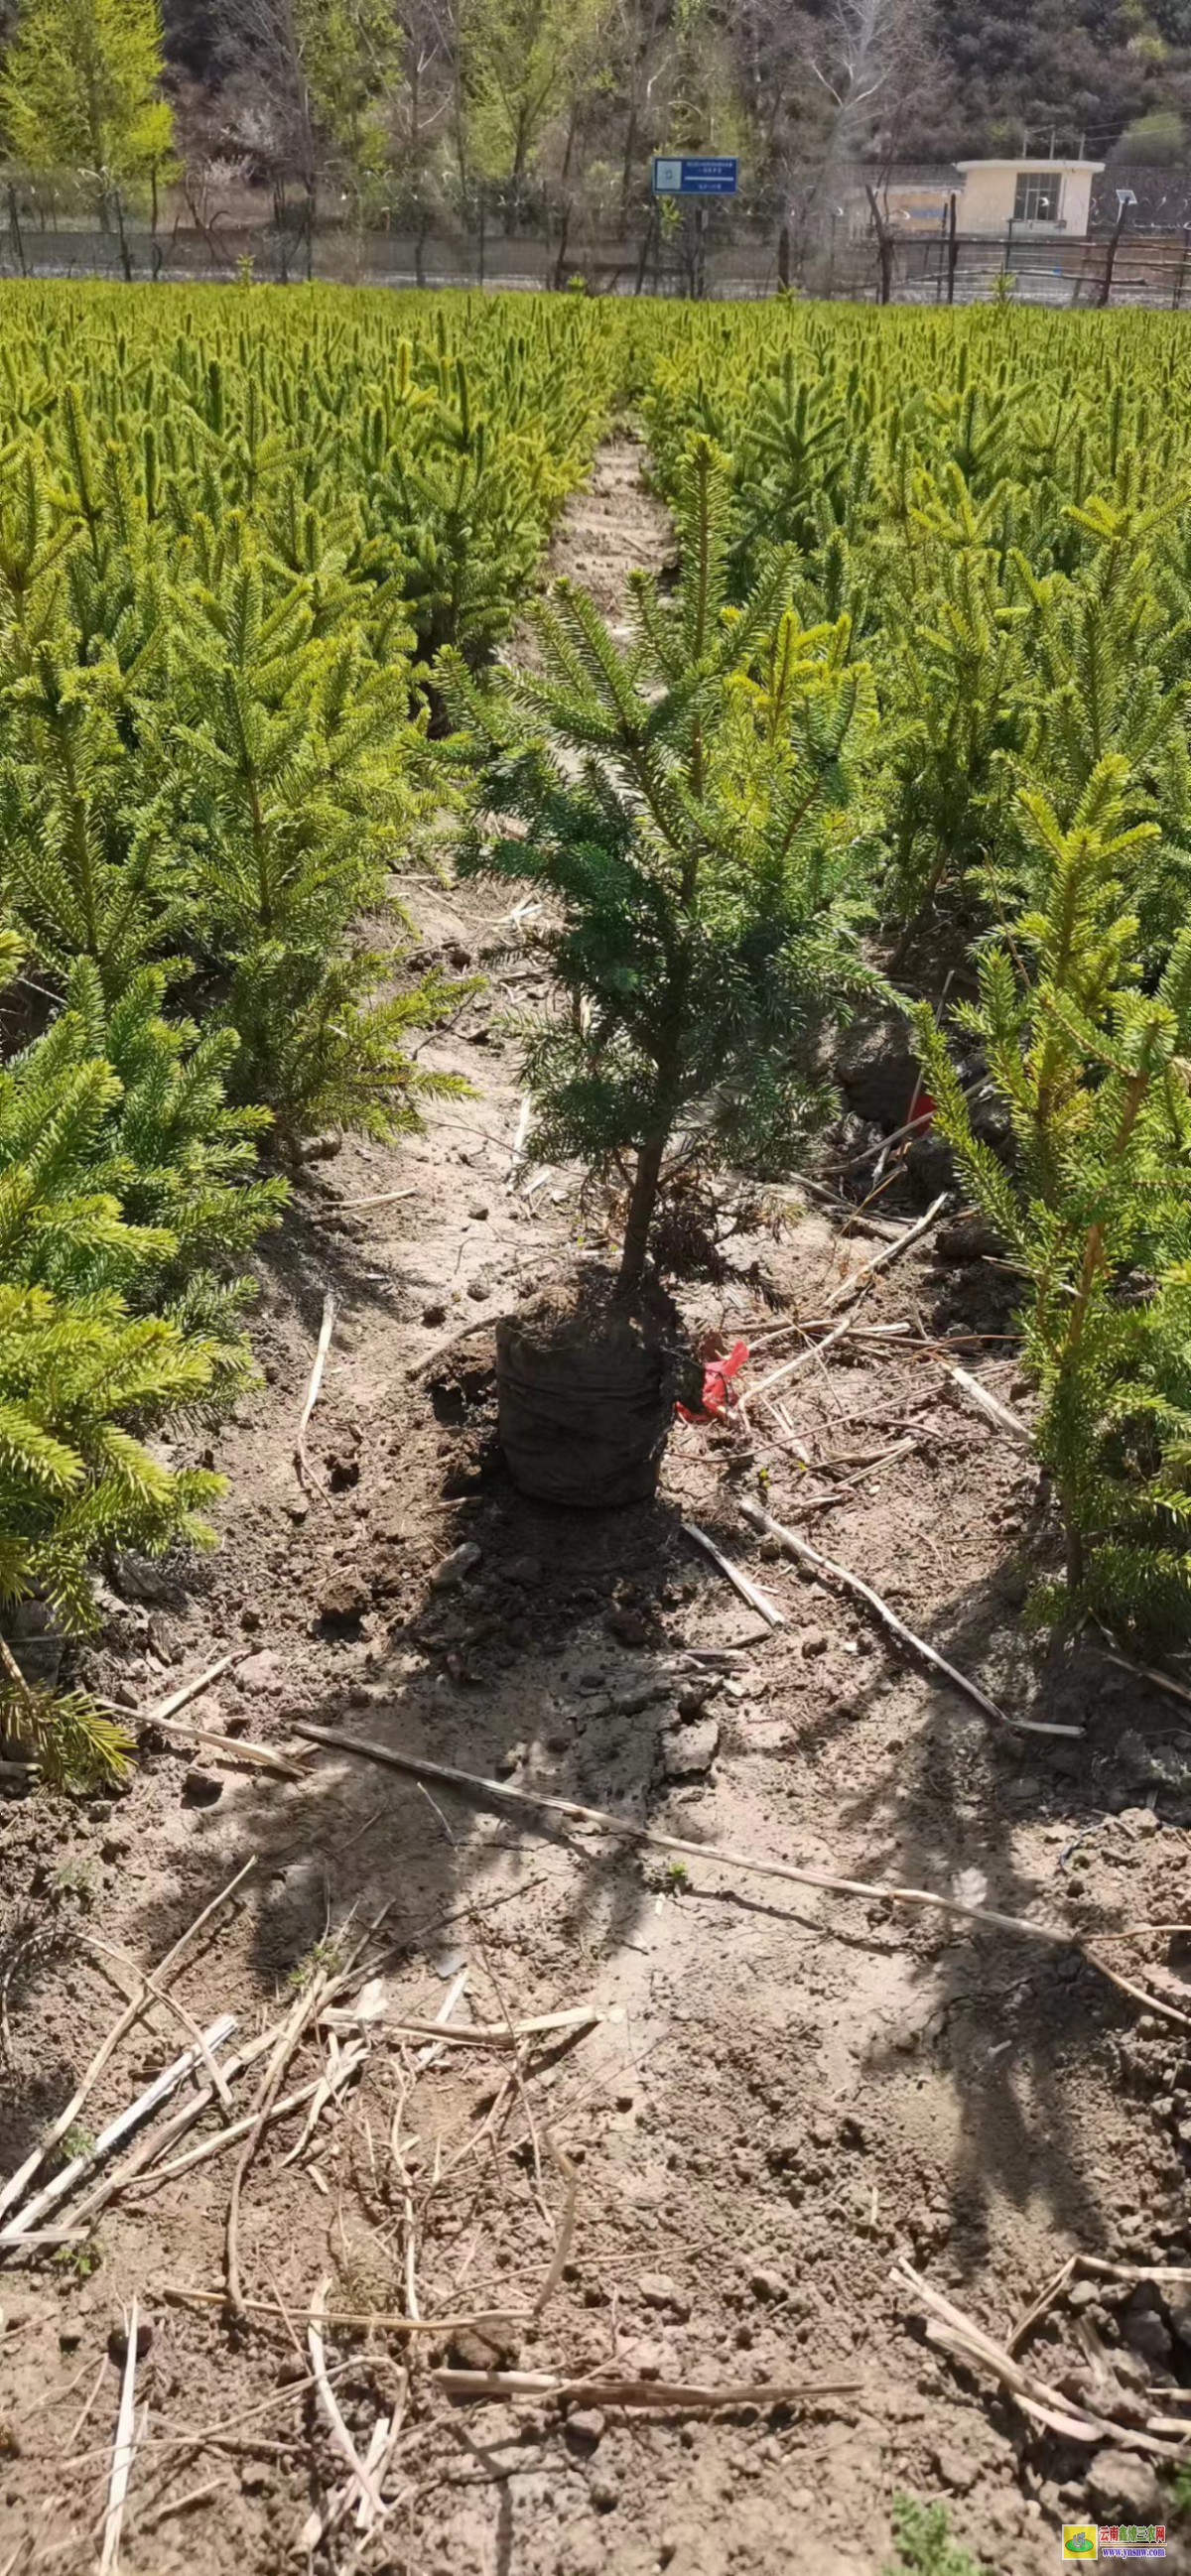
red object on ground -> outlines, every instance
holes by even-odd
[[[698,1424],[726,1417],[732,1400],[729,1382],[745,1364],[750,1356],[748,1345],[743,1341],[738,1341],[726,1358],[713,1358],[705,1363],[702,1396],[702,1411],[695,1412],[678,1401],[675,1411],[686,1421]]]

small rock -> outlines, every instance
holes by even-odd
[[[272,2492],[275,2482],[275,2473],[270,2464],[264,2461],[248,2461],[241,2467],[240,2482],[242,2492],[248,2495],[262,2495]]]
[[[800,1640],[800,1650],[804,1658],[813,1658],[825,1654],[829,1648],[830,1640],[826,1631],[817,1627],[811,1627],[802,1632]]]
[[[606,2473],[602,2472],[589,2482],[589,2495],[598,2512],[605,2513],[614,2510],[619,2500],[620,2489],[618,2483]]]
[[[426,1328],[435,1328],[441,1326],[447,1319],[448,1309],[443,1301],[432,1301],[422,1310],[421,1321]]]
[[[471,1220],[479,1222],[487,1220],[489,1216],[489,1209],[487,1203],[478,1203],[469,1208],[468,1215]]]
[[[1148,2523],[1159,2515],[1161,2502],[1158,2481],[1150,2462],[1138,2454],[1114,2445],[1100,2450],[1089,2466],[1086,2481],[1089,2502],[1106,2520]]]
[[[677,1713],[680,1719],[687,1721],[700,1718],[721,1685],[718,1676],[706,1676],[684,1683],[679,1690],[676,1702]]]
[[[464,1542],[450,1553],[438,1566],[431,1578],[432,1589],[447,1590],[462,1582],[482,1561],[482,1549],[475,1541]]]
[[[478,2326],[459,2329],[452,2337],[449,2347],[449,2359],[454,2366],[477,2371],[514,2367],[520,2354],[520,2334],[511,2320],[494,2317],[487,2320],[482,2328]]]
[[[186,1772],[182,1786],[182,1803],[197,1807],[209,1807],[218,1802],[224,1791],[225,1781],[222,1776],[208,1771],[198,1766],[194,1766]]]
[[[940,2478],[947,2487],[959,2494],[966,2494],[975,2483],[978,2472],[978,2464],[963,2453],[950,2446],[936,2446],[931,2455]]]
[[[247,1604],[242,1607],[240,1614],[240,1624],[245,1631],[252,1632],[258,1631],[262,1623],[260,1610],[253,1605]]]
[[[264,1693],[280,1687],[282,1678],[282,1663],[280,1655],[274,1650],[262,1649],[248,1656],[236,1669],[235,1677],[240,1689],[253,1694]]]
[[[113,2326],[108,2339],[108,2352],[111,2359],[118,2368],[123,2369],[127,2358],[128,2344],[124,2326]],[[138,2318],[136,2338],[136,2356],[138,2362],[142,2361],[153,2347],[154,2329],[151,2318]]]
[[[542,1581],[543,1567],[540,1559],[530,1554],[525,1554],[508,1559],[497,1570],[504,1581],[525,1588],[534,1588]]]
[[[317,1619],[319,1624],[333,1630],[350,1628],[359,1624],[370,1606],[371,1596],[368,1586],[358,1574],[344,1570],[333,1575],[323,1588],[318,1600]]]
[[[641,1612],[630,1608],[617,1607],[610,1611],[606,1623],[610,1632],[624,1645],[631,1648],[644,1648],[651,1642],[652,1631],[650,1622]]]
[[[565,2426],[566,2439],[573,2447],[590,2452],[596,2448],[603,2437],[606,2427],[606,2418],[597,2408],[582,2408],[567,2415]]]
[[[673,2277],[663,2273],[645,2272],[639,2276],[638,2287],[641,2298],[647,2307],[668,2310],[680,2321],[688,2320],[691,2312],[690,2299]]]
[[[711,1767],[719,1748],[720,1732],[718,1721],[712,1716],[677,1729],[665,1737],[662,1748],[662,1770],[666,1780],[680,1780],[705,1774]]]
[[[495,1759],[495,1771],[498,1777],[506,1778],[522,1766],[526,1757],[526,1748],[523,1742],[515,1742],[502,1749]]]
[[[1068,2306],[1073,2313],[1079,2314],[1093,2307],[1098,2303],[1099,2295],[1098,2285],[1090,2280],[1079,2280],[1073,2286],[1068,2295]]]
[[[310,1506],[307,1498],[303,1493],[287,1499],[284,1507],[289,1518],[296,1525],[300,1525],[308,1518]]]
[[[1173,2349],[1171,2337],[1159,2316],[1148,2310],[1127,2314],[1123,2322],[1123,2337],[1128,2346],[1154,2369],[1165,2370],[1169,2368]]]
[[[100,1860],[109,1865],[113,1865],[125,1856],[131,1847],[130,1837],[114,1835],[105,1838],[100,1847]]]
[[[758,2265],[749,2276],[749,2287],[757,2298],[768,2302],[780,2300],[786,2293],[786,2283],[782,2275],[771,2268]]]

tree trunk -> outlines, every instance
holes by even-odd
[[[666,1135],[661,1130],[645,1140],[639,1149],[630,1200],[618,1280],[619,1293],[627,1299],[635,1294],[641,1282],[648,1250],[649,1236],[658,1193]]]

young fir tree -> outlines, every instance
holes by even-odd
[[[140,195],[170,164],[173,136],[171,108],[159,93],[164,64],[159,0],[19,0],[17,28],[0,76],[0,114],[14,160],[35,178],[74,177],[94,201],[105,229],[110,225],[116,193],[129,188]]]
[[[188,1323],[135,1309],[179,1256],[178,1239],[161,1225],[131,1222],[112,1183],[129,1166],[118,1148],[122,1085],[105,1055],[87,1053],[81,1012],[67,1016],[0,1071],[0,1605],[37,1595],[47,1601],[69,1635],[94,1626],[90,1570],[105,1551],[209,1539],[202,1510],[222,1489],[221,1480],[200,1470],[166,1468],[146,1444],[147,1434],[200,1413],[216,1398],[230,1362],[227,1344]],[[59,1700],[26,1684],[9,1647],[0,1648],[0,1724],[31,1747],[49,1779],[84,1783],[120,1767],[124,1739],[77,1694]],[[0,973],[10,978],[20,958],[14,935],[0,936]]]
[[[240,1043],[229,1074],[235,1098],[268,1106],[284,1145],[315,1129],[346,1125],[384,1138],[416,1126],[420,1099],[461,1089],[459,1081],[420,1070],[408,1049],[409,1036],[458,999],[460,988],[435,977],[401,993],[378,991],[400,964],[397,951],[357,945],[355,923],[362,913],[387,910],[386,872],[402,857],[426,797],[414,782],[423,757],[422,728],[409,717],[409,673],[403,660],[377,661],[357,626],[345,623],[319,634],[307,583],[300,581],[271,600],[262,557],[249,532],[237,523],[209,553],[209,578],[193,588],[175,641],[175,702],[160,713],[162,769],[176,836],[178,883],[190,887],[189,941],[227,984],[223,1013]]]
[[[874,980],[859,957],[858,932],[867,892],[865,812],[857,783],[871,723],[866,673],[847,662],[847,624],[805,632],[789,606],[791,560],[775,555],[742,609],[726,606],[727,460],[706,441],[693,443],[676,500],[682,573],[671,601],[642,573],[632,582],[632,643],[622,651],[585,593],[562,584],[539,621],[548,675],[475,687],[456,661],[449,677],[457,706],[486,747],[481,818],[464,865],[542,885],[558,915],[545,940],[567,1008],[553,1011],[529,1036],[524,1055],[542,1153],[626,1178],[629,1194],[620,1283],[630,1296],[640,1284],[669,1149],[710,1168],[728,1161],[768,1173],[788,1169],[832,1098],[821,1065],[822,1034]]]
[[[1036,1450],[1051,1479],[1064,1533],[1067,1587],[1041,1595],[1039,1608],[1050,1614],[1090,1611],[1114,1625],[1170,1634],[1185,1631],[1191,1612],[1191,1154],[1191,929],[1180,933],[1155,992],[1140,985],[1138,924],[1130,894],[1157,826],[1128,822],[1129,780],[1124,759],[1112,755],[1097,766],[1068,828],[1037,791],[1021,796],[1023,829],[1032,852],[1035,901],[979,959],[979,999],[955,1018],[986,1050],[989,1073],[1009,1114],[1015,1156],[1010,1168],[974,1134],[969,1111],[928,1005],[917,1013],[918,1040],[938,1122],[982,1208],[1031,1283],[1024,1314],[1025,1352],[1041,1393]]]

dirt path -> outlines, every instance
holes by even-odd
[[[178,2290],[221,2288],[230,2155],[107,2215],[97,2270],[39,2269],[5,2280],[0,2486],[16,2567],[91,2565],[119,2388],[112,2364],[79,2422],[121,2307],[135,2291],[154,2323],[139,2382],[152,2411],[128,2506],[127,2566],[256,2575],[304,2561],[297,2535],[340,2474],[293,2348],[315,2282],[330,2274],[332,2308],[410,2313],[403,2183],[390,2148],[397,2113],[418,2219],[412,2278],[423,2315],[522,2311],[486,2345],[452,2330],[414,2345],[426,2361],[691,2379],[852,2382],[841,2392],[760,2415],[655,2422],[587,2404],[576,2422],[534,2403],[449,2404],[414,2378],[396,2514],[363,2563],[431,2576],[879,2575],[895,2488],[948,2499],[954,2528],[997,2576],[1043,2576],[1057,2561],[1060,2520],[1146,2507],[1144,2463],[1088,2474],[1087,2454],[1039,2443],[1007,2405],[931,2350],[890,2265],[899,2252],[998,2335],[1070,2251],[1189,2263],[1181,2130],[1191,2079],[1181,2042],[1066,1955],[694,1864],[685,1873],[589,1837],[427,1794],[391,1772],[319,1755],[300,1784],[229,1773],[210,1807],[190,1749],[159,1740],[124,1798],[49,1814],[35,1801],[1,1809],[10,2063],[0,2128],[6,2171],[59,2104],[117,2008],[93,1936],[151,1960],[250,1854],[258,1865],[231,1919],[214,1924],[178,1991],[201,2023],[230,2008],[244,2036],[281,2018],[338,1936],[388,1910],[387,2010],[433,2019],[466,1967],[457,2013],[487,2021],[590,2004],[605,2018],[577,2043],[526,2048],[524,2090],[498,2054],[457,2052],[419,2072],[413,2042],[377,2041],[353,2100],[286,2169],[297,2126],[266,2142],[247,2184],[241,2232],[244,2283],[289,2313],[234,2327]],[[1004,1736],[888,1654],[872,1625],[786,1565],[758,1563],[735,1506],[748,1465],[729,1434],[676,1431],[658,1507],[606,1522],[539,1511],[516,1497],[491,1458],[491,1317],[572,1251],[581,1219],[565,1174],[510,1174],[520,1095],[500,1013],[540,989],[528,944],[433,1048],[476,1087],[398,1154],[354,1144],[308,1169],[300,1207],[266,1269],[259,1349],[268,1381],[218,1448],[231,1481],[222,1548],[190,1589],[129,1566],[108,1606],[108,1683],[142,1708],[223,1651],[249,1651],[202,1703],[201,1722],[281,1746],[297,1713],[482,1773],[625,1810],[687,1837],[870,1877],[888,1875],[1074,1924],[1179,1917],[1188,1809],[1175,1769],[1146,1807],[1147,1748],[1113,1763],[1133,1685],[1093,1659],[1044,1666],[1022,1633],[1013,1541],[1031,1509],[1033,1474],[944,1396],[931,1355],[846,1343],[792,1389],[791,1420],[821,1476],[915,1439],[809,1527],[1016,1709],[1044,1682],[1049,1713],[1092,1719],[1087,1748]],[[1191,2380],[1191,2355],[1144,2293],[1045,2329],[1033,2359],[1144,2417],[1164,2376]],[[630,562],[659,557],[667,538],[628,441],[605,452],[553,555],[614,609]],[[867,1293],[866,1319],[1003,1330],[1001,1289],[926,1252]],[[804,1314],[872,1239],[843,1246],[819,1216],[741,1244]],[[406,885],[425,950],[460,968],[519,935],[500,902]],[[361,2448],[398,2393],[399,2339],[330,2336],[339,2402]],[[781,1601],[788,1625],[767,1632],[680,1534],[684,1516],[713,1529]],[[304,1497],[292,1468],[294,1434],[327,1290],[341,1317],[308,1447],[323,1492]],[[99,2126],[183,2042],[163,2017],[116,2060],[85,2119]],[[753,1284],[686,1295],[694,1324],[772,1328]],[[793,1457],[766,1451],[778,1511],[807,1492]],[[575,2230],[546,2306],[535,2316],[569,2188]],[[434,1574],[464,1540],[481,1552],[454,1584]],[[994,1341],[976,1354],[1005,1392],[1013,1372]],[[341,2532],[315,2567],[353,2563]]]

